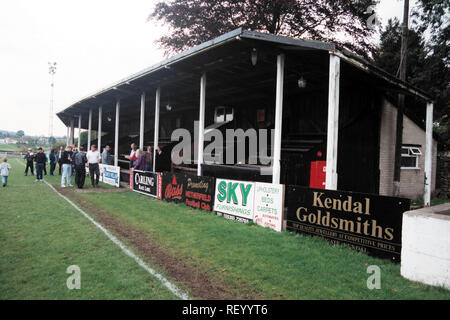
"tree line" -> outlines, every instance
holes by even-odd
[[[165,50],[166,56],[182,51],[240,27],[245,29],[305,39],[334,42],[340,47],[358,54],[395,76],[399,75],[401,36],[401,25],[397,19],[389,20],[383,31],[376,27],[375,6],[380,0],[234,0],[216,1],[194,0],[171,0],[158,2],[149,16],[149,20],[161,22],[170,28],[168,32],[156,41]],[[450,38],[450,1],[442,0],[418,0],[411,13],[412,22],[409,30],[407,60],[408,62],[406,76],[408,82],[422,89],[435,98],[435,130],[446,143],[450,145],[449,99],[448,101],[450,79],[448,42]],[[380,33],[380,40],[378,44],[372,39]]]

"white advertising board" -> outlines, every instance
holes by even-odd
[[[214,211],[221,213],[227,218],[232,218],[244,222],[253,220],[254,196],[255,183],[246,181],[241,181],[221,179],[216,179],[214,207]]]
[[[277,231],[282,231],[284,215],[283,216],[284,208],[284,185],[279,184],[261,183],[255,183],[254,212],[253,221],[259,225],[271,228]]]
[[[108,184],[118,187],[120,186],[120,167],[116,166],[118,167],[108,165],[100,164],[100,180],[105,183]]]

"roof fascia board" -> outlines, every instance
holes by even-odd
[[[282,36],[279,35],[269,34],[259,32],[251,31],[244,30],[241,35],[241,38],[253,39],[258,40],[272,42],[287,45],[289,45],[312,49],[328,51],[332,51],[336,49],[335,45],[332,43],[310,40],[305,40]]]

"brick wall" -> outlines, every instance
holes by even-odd
[[[393,182],[395,155],[395,137],[397,109],[389,102],[385,100],[382,107],[380,138],[380,195],[392,195],[393,191]],[[425,151],[425,131],[404,115],[403,128],[403,144],[408,144],[421,145],[420,149],[423,155],[419,157],[419,169],[401,169],[400,184],[400,196],[412,199],[423,197],[424,189],[424,173]],[[432,168],[432,192],[434,192],[436,183],[436,175],[437,143],[433,139]]]
[[[379,191],[381,195],[391,196],[393,193],[393,179],[394,173],[395,151],[396,129],[396,123],[397,109],[392,106],[388,101],[384,101],[382,106],[380,136],[380,153],[379,157],[380,178]]]

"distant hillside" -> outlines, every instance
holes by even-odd
[[[0,134],[5,134],[14,135],[17,133],[13,131],[1,130],[0,128]]]

